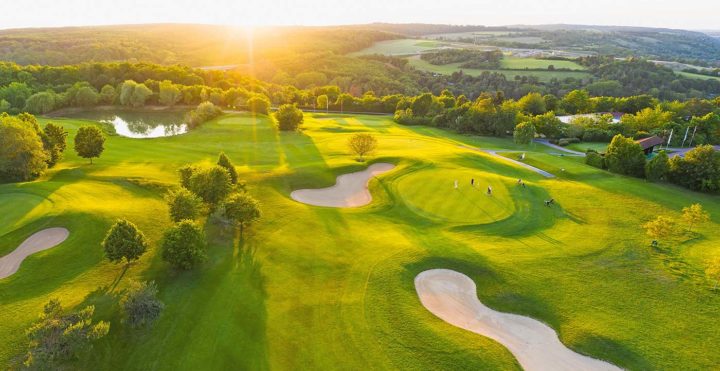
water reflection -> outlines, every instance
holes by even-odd
[[[127,121],[121,117],[116,116],[111,120],[104,120],[101,122],[106,122],[113,125],[117,134],[123,136],[133,138],[155,138],[182,134],[187,132],[187,124],[157,124],[153,125],[140,121]]]

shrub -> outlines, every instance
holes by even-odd
[[[668,179],[674,183],[688,188],[694,190],[708,192],[715,192],[720,190],[720,154],[709,144],[704,146],[699,146],[694,149],[687,152],[684,158],[677,156],[670,159],[669,166]]]
[[[269,99],[263,95],[256,94],[247,100],[247,106],[249,111],[254,113],[258,113],[267,115],[271,104]]]
[[[154,281],[140,283],[133,280],[121,299],[120,303],[123,309],[125,320],[132,327],[140,327],[149,325],[157,319],[164,308],[164,304],[157,298],[158,289]]]
[[[580,139],[573,137],[571,138],[562,138],[557,141],[557,144],[561,146],[567,146],[567,145],[580,142]]]
[[[221,166],[227,170],[230,176],[232,184],[237,184],[238,180],[238,176],[237,171],[235,167],[227,156],[222,152],[221,152],[218,159],[217,165]]]
[[[645,168],[645,178],[652,182],[662,181],[666,180],[669,169],[669,159],[667,153],[664,151],[662,151],[656,156],[646,163]]]
[[[206,245],[205,236],[202,229],[196,222],[189,220],[183,220],[167,230],[164,234],[162,242],[162,258],[174,267],[178,269],[189,270],[206,259]]]
[[[607,168],[612,172],[627,175],[642,177],[645,171],[645,156],[641,146],[632,139],[618,134],[612,140],[606,152],[605,157]]]
[[[38,321],[25,332],[30,340],[24,366],[40,369],[59,369],[58,363],[72,358],[78,353],[89,348],[92,342],[106,335],[109,331],[109,323],[101,321],[93,324],[94,306],[88,306],[77,312],[64,314],[61,304],[57,299],[53,299],[45,305]]]
[[[588,150],[586,154],[585,163],[589,165],[593,166],[597,168],[604,169],[606,168],[605,159],[602,155],[593,150]]]
[[[210,102],[204,102],[199,104],[196,108],[188,113],[185,118],[185,122],[191,130],[192,129],[198,127],[206,122],[211,120],[222,115],[223,113],[222,109]]]
[[[286,104],[279,107],[275,115],[278,125],[279,129],[283,131],[293,131],[297,130],[304,120],[303,113],[296,105]]]

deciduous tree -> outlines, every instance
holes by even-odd
[[[693,227],[706,223],[711,219],[709,213],[704,210],[701,204],[696,203],[682,209],[682,218],[684,222],[688,225],[688,231],[691,232]]]
[[[150,325],[159,317],[165,305],[157,298],[158,290],[154,281],[146,282],[142,282],[132,281],[120,301],[121,306],[123,309],[125,320],[132,327],[141,327]]]
[[[176,222],[187,219],[192,220],[196,219],[200,214],[200,209],[203,201],[195,194],[184,188],[179,189],[169,193],[166,198],[169,208],[170,219]]]
[[[148,244],[144,235],[134,224],[124,219],[120,219],[113,225],[107,233],[102,243],[107,259],[116,263],[120,262],[124,259],[128,265],[133,261],[137,260],[147,249]]]
[[[90,159],[90,163],[93,164],[92,159],[100,156],[104,150],[105,137],[101,130],[96,126],[84,126],[79,128],[74,139],[75,150],[80,157]]]
[[[365,155],[369,154],[376,149],[377,145],[377,139],[370,134],[364,133],[360,133],[352,135],[348,141],[348,146],[353,154],[357,155],[360,160],[362,161]]]
[[[240,227],[241,236],[242,236],[244,228],[261,217],[260,203],[247,193],[235,193],[228,197],[224,204],[224,213],[226,218],[230,220],[235,224]]]
[[[304,120],[303,113],[296,105],[286,104],[279,107],[275,115],[278,125],[279,129],[283,131],[293,131],[297,130]]]
[[[162,258],[176,268],[185,270],[189,270],[206,259],[206,242],[204,233],[200,225],[193,221],[189,220],[183,220],[170,228],[164,233],[164,237],[162,243]]]

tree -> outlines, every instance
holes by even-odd
[[[44,134],[42,137],[43,145],[49,157],[47,162],[49,167],[53,167],[61,158],[66,148],[66,139],[68,132],[63,127],[52,123],[48,123],[43,130]]]
[[[684,186],[693,190],[708,192],[715,192],[720,190],[720,152],[714,150],[713,146],[708,145],[704,146],[699,146],[687,152],[684,157],[676,156],[670,159],[670,169],[668,175],[668,179],[672,182]]]
[[[144,106],[148,98],[153,94],[152,90],[147,87],[146,85],[142,84],[138,84],[134,87],[130,101],[131,105],[134,107],[140,107]]]
[[[303,113],[296,105],[286,104],[279,107],[275,115],[277,121],[279,129],[283,131],[293,131],[297,130],[304,120]]]
[[[546,112],[546,105],[545,101],[542,96],[538,93],[533,92],[526,95],[519,100],[518,103],[522,111],[531,115],[538,115],[542,114]]]
[[[190,180],[193,174],[197,172],[199,169],[198,167],[191,165],[185,165],[178,169],[178,171],[180,178],[180,183],[183,188],[190,190]]]
[[[154,281],[146,282],[142,282],[132,281],[120,301],[125,316],[125,320],[132,327],[140,327],[149,325],[157,319],[164,308],[164,304],[157,298],[158,290]]]
[[[627,138],[618,133],[612,140],[607,149],[605,156],[607,168],[612,172],[639,177],[643,175],[645,170],[645,156],[641,146],[631,138]]]
[[[113,86],[109,85],[105,85],[101,88],[99,101],[104,104],[108,105],[112,105],[115,100],[117,95],[116,90]]]
[[[181,188],[176,191],[170,192],[166,197],[169,208],[170,219],[174,222],[178,222],[185,219],[194,220],[199,216],[202,203],[202,200],[197,196],[185,188]]]
[[[266,96],[257,94],[249,98],[247,101],[248,110],[253,113],[258,113],[267,115],[269,111],[270,105],[270,100]]]
[[[55,97],[53,93],[49,92],[40,92],[30,96],[25,103],[25,111],[36,114],[43,114],[52,111],[55,107]]]
[[[260,205],[258,201],[246,193],[234,193],[224,202],[224,216],[240,227],[241,236],[242,236],[244,227],[259,219],[261,216]]]
[[[192,174],[189,180],[189,185],[188,189],[200,197],[203,201],[209,205],[212,210],[221,202],[225,199],[232,189],[231,177],[227,170],[220,166],[214,166],[209,168],[199,169]]]
[[[237,184],[238,180],[238,176],[237,171],[235,167],[227,156],[221,151],[217,164],[227,170],[230,176],[231,182],[233,184]]]
[[[316,101],[318,110],[319,109],[329,109],[329,100],[327,95],[323,94],[323,95],[318,96]]]
[[[563,97],[560,103],[561,107],[569,114],[585,113],[589,112],[591,106],[588,93],[583,90],[573,90]]]
[[[52,299],[44,307],[39,320],[27,330],[26,334],[30,341],[24,364],[25,366],[40,369],[58,369],[58,363],[70,359],[80,352],[89,348],[92,342],[107,335],[110,325],[106,322],[101,321],[93,323],[94,306],[88,306],[77,312],[65,314],[60,302],[56,299]]]
[[[645,168],[645,178],[652,182],[662,181],[666,180],[667,174],[669,170],[669,159],[667,153],[663,150],[656,156],[646,163]]]
[[[364,156],[370,153],[376,149],[377,145],[377,139],[370,134],[364,133],[359,133],[353,135],[348,141],[348,147],[350,148],[351,152],[358,156],[358,158],[362,161]]]
[[[520,144],[526,145],[532,142],[533,139],[535,138],[536,132],[534,125],[530,122],[522,122],[517,125],[513,133],[513,136],[515,143]]]
[[[158,100],[161,105],[169,106],[173,106],[180,100],[181,96],[181,92],[178,86],[169,81],[170,80],[165,80],[159,83],[159,87]]]
[[[682,218],[684,222],[688,224],[688,231],[692,233],[692,228],[697,225],[700,225],[704,223],[707,223],[710,219],[709,213],[704,210],[701,204],[696,203],[682,209]]]
[[[0,116],[0,181],[27,181],[39,176],[46,170],[49,157],[44,149],[43,143],[40,136],[33,126],[23,121],[16,117],[11,117],[4,114]]]
[[[119,100],[121,105],[129,106],[132,102],[132,96],[136,85],[138,84],[132,80],[127,80],[122,83],[120,87],[120,91]]]
[[[88,107],[96,105],[100,97],[94,87],[87,86],[83,86],[78,89],[75,95],[75,103],[79,106],[84,107]]]
[[[92,159],[100,156],[104,150],[105,137],[101,130],[96,126],[84,126],[79,128],[74,139],[75,150],[80,157],[90,159],[90,164],[93,164]]]
[[[562,129],[564,125],[555,115],[554,112],[547,112],[547,113],[540,115],[532,117],[531,120],[532,124],[535,126],[537,133],[543,135],[548,138],[558,138],[562,133]]]
[[[116,263],[120,262],[124,259],[128,265],[133,261],[137,260],[147,249],[148,244],[144,235],[134,224],[124,219],[120,219],[111,227],[102,242],[106,257],[112,262]]]
[[[659,240],[664,239],[674,234],[676,229],[676,224],[675,220],[669,217],[663,216],[657,216],[655,219],[644,224],[643,227],[646,231],[646,234],[655,240]]]
[[[717,256],[709,260],[705,272],[709,278],[715,281],[714,289],[716,290],[720,281],[720,256]]]
[[[206,259],[206,245],[205,236],[202,229],[196,222],[189,220],[183,220],[167,230],[162,241],[162,258],[174,267],[178,269],[189,270]]]

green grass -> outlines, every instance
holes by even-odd
[[[681,71],[674,71],[677,75],[689,78],[696,79],[708,80],[709,79],[720,81],[720,77],[713,76],[709,76],[705,75],[692,73]]]
[[[575,143],[569,144],[566,148],[577,151],[582,152],[586,152],[589,148],[601,153],[605,152],[609,143],[601,142],[582,142],[580,143]]]
[[[435,49],[443,45],[442,42],[420,39],[398,39],[394,40],[391,40],[376,42],[372,46],[357,52],[350,54],[355,56],[362,55],[380,54],[387,55],[411,55],[420,53]]]
[[[700,275],[705,259],[717,253],[718,223],[713,222],[666,244],[664,250],[651,249],[639,225],[660,213],[677,217],[682,207],[694,202],[703,203],[715,221],[720,220],[718,197],[619,176],[584,165],[581,158],[552,156],[556,150],[543,146],[523,147],[509,139],[463,136],[432,128],[397,126],[384,116],[307,115],[302,133],[278,133],[268,118],[236,114],[221,117],[188,134],[174,137],[144,140],[110,137],[103,156],[92,166],[69,151],[57,168],[35,182],[0,185],[0,255],[9,252],[31,233],[48,226],[65,226],[72,232],[67,242],[28,258],[16,274],[0,282],[0,364],[7,364],[25,348],[24,332],[50,297],[59,297],[67,307],[95,304],[98,318],[112,321],[110,334],[71,366],[82,369],[459,369],[507,370],[520,367],[501,344],[442,322],[422,307],[412,284],[416,274],[430,268],[453,268],[474,278],[481,301],[497,310],[531,316],[552,326],[568,347],[628,369],[708,369],[720,364],[720,324],[716,321],[720,297]],[[205,226],[209,241],[209,260],[194,272],[174,272],[161,260],[157,246],[163,230],[170,225],[162,194],[176,183],[176,169],[185,163],[212,164],[221,150],[234,161],[251,194],[263,203],[264,218],[241,241],[233,232],[209,222]],[[362,168],[345,149],[348,136],[358,132],[374,133],[380,146],[370,161],[393,162],[399,168],[370,182],[374,203],[358,209],[315,208],[289,199],[291,190],[332,184],[337,175]],[[115,297],[131,278],[157,281],[166,309],[152,330],[128,330],[121,322]],[[108,227],[119,217],[131,219],[148,236],[152,247],[113,287],[123,268],[104,261],[100,243]],[[460,145],[528,153],[526,162],[558,175],[555,180],[544,177]],[[70,142],[80,121],[52,119],[70,129]],[[488,182],[495,190],[492,200],[483,193]],[[469,187],[471,176],[479,180],[479,191]],[[545,208],[543,200],[553,197],[558,205]],[[515,179],[523,178],[529,187],[516,187]],[[451,189],[454,178],[460,179],[461,190]]]
[[[524,70],[488,69],[472,69],[460,68],[461,63],[456,63],[444,65],[434,65],[423,60],[418,56],[413,56],[408,58],[410,65],[420,70],[441,74],[448,75],[461,70],[466,74],[473,76],[477,76],[486,71],[504,74],[506,78],[511,80],[518,76],[532,76],[537,78],[542,82],[549,82],[552,78],[564,79],[569,77],[579,79],[584,79],[591,76],[589,73],[581,71],[546,71]],[[518,62],[510,62],[516,64]]]
[[[586,68],[573,61],[561,60],[551,60],[532,58],[525,58],[506,56],[501,61],[501,67],[504,69],[547,69],[551,64],[557,69],[562,68],[572,70],[585,70]]]

